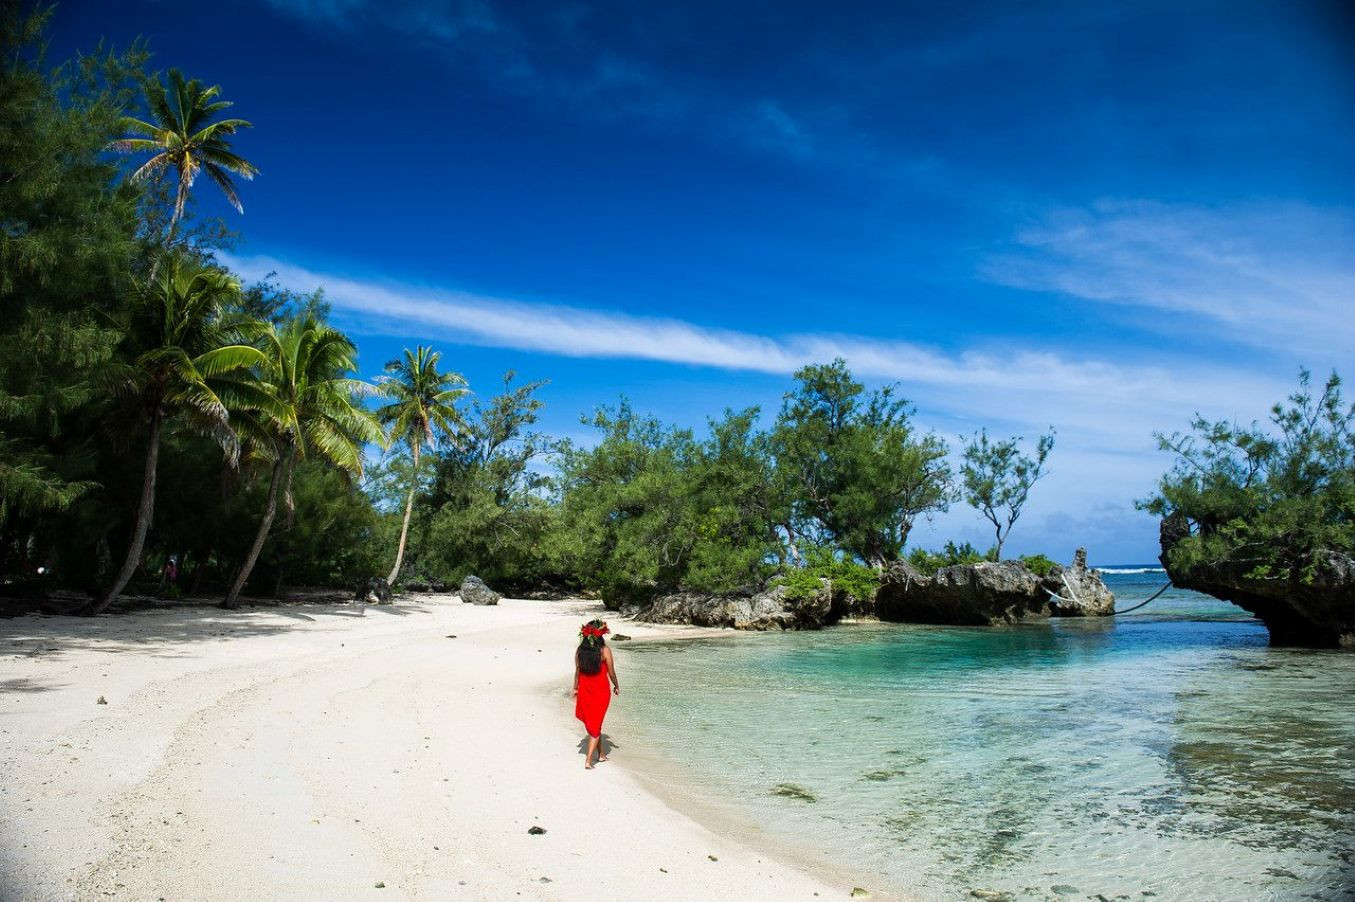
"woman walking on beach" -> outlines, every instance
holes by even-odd
[[[583,625],[579,633],[580,643],[576,652],[576,665],[574,683],[576,702],[575,716],[584,723],[589,737],[585,762],[585,769],[592,769],[596,753],[598,762],[608,760],[601,747],[601,727],[610,702],[610,693],[620,694],[612,653],[604,638],[609,629],[604,621],[594,619]],[[610,679],[611,693],[607,684]]]

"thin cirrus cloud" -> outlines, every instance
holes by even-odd
[[[1059,429],[1070,428],[1109,442],[1132,436],[1144,439],[1155,429],[1182,423],[1207,398],[1221,416],[1234,416],[1257,397],[1280,397],[1281,384],[1240,372],[1192,365],[1187,367],[1128,366],[1095,359],[1078,360],[1041,350],[971,350],[952,352],[915,342],[835,334],[796,334],[776,336],[712,327],[676,319],[520,301],[322,273],[271,258],[226,256],[225,262],[251,281],[273,274],[280,283],[299,292],[323,287],[327,301],[360,332],[411,336],[571,357],[644,360],[787,376],[803,365],[843,357],[859,376],[902,382],[909,395],[944,418],[985,418],[1009,423],[1046,425],[1057,416]],[[1104,411],[1114,408],[1118,415],[1107,419]]]
[[[1156,320],[1166,328],[1178,328],[1183,318],[1212,327],[1211,335],[1258,348],[1314,356],[1316,366],[1349,362],[1355,332],[1355,213],[1300,204],[1243,205],[1214,209],[1142,201],[1106,202],[1084,207],[1051,210],[1017,233],[1009,250],[990,256],[980,267],[980,275],[992,282],[1030,290],[1059,293],[1093,302],[1148,309],[1169,317]]]

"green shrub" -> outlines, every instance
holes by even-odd
[[[1022,555],[1018,558],[1027,568],[1040,577],[1047,577],[1058,563],[1043,554]]]
[[[811,551],[804,566],[786,571],[778,577],[777,583],[785,587],[787,596],[791,598],[808,598],[820,591],[823,580],[828,579],[833,588],[845,592],[854,599],[865,601],[872,599],[879,585],[879,572],[838,554],[829,549],[817,549]]]
[[[967,541],[957,546],[953,541],[948,541],[941,551],[930,551],[920,548],[913,549],[909,554],[907,560],[915,568],[924,575],[931,576],[944,567],[971,564],[998,559],[994,548],[982,553]]]

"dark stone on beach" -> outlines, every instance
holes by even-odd
[[[612,641],[630,641],[632,637],[628,635],[617,633],[612,636]]]
[[[463,602],[482,606],[497,605],[502,595],[490,589],[482,580],[475,576],[471,575],[465,577],[458,592]]]
[[[546,582],[529,585],[514,585],[507,587],[513,598],[544,601],[560,601],[579,597],[579,592],[564,585]]]
[[[1000,891],[988,889],[973,889],[970,894],[973,898],[985,900],[989,902],[1014,902],[1014,898],[1011,894]]]
[[[1114,612],[1115,597],[1102,580],[1099,571],[1088,568],[1085,548],[1078,548],[1075,553],[1074,562],[1066,567],[1057,564],[1042,581],[1042,586],[1050,595],[1051,615],[1065,617],[1090,616],[1106,616]]]
[[[763,591],[756,591],[751,587],[733,593],[715,594],[692,592],[676,592],[658,595],[643,603],[616,607],[640,621],[658,623],[676,623],[757,631],[785,629],[817,629],[835,622],[843,615],[845,593],[830,591],[826,583],[819,592],[804,598],[792,598],[782,585]]]
[[[895,562],[885,573],[875,599],[876,616],[887,621],[958,625],[991,625],[1047,618],[1050,613],[1048,598],[1039,577],[1018,560],[944,567],[931,577],[925,576],[905,561]]]
[[[1315,550],[1289,567],[1292,575],[1286,578],[1267,578],[1255,574],[1259,559],[1241,556],[1201,563],[1186,569],[1171,564],[1169,551],[1189,533],[1188,526],[1175,517],[1165,518],[1160,525],[1161,561],[1175,587],[1201,592],[1232,603],[1253,614],[1266,625],[1272,645],[1338,648],[1355,651],[1355,557],[1346,551],[1326,549]]]
[[[403,588],[410,592],[417,593],[427,593],[431,588],[427,582],[419,581],[412,581],[404,584]]]
[[[390,586],[383,577],[372,577],[363,581],[357,586],[354,597],[354,601],[383,604],[389,603],[391,596]]]
[[[541,835],[547,833],[546,829],[539,826],[532,826],[527,831],[529,835]]]

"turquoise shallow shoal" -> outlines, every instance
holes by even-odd
[[[770,839],[888,881],[891,889],[939,899],[968,897],[971,888],[998,889],[1019,898],[1355,899],[1355,654],[1269,648],[1264,628],[1237,608],[1175,589],[1134,616],[985,629],[863,624],[816,632],[756,634],[622,647],[626,694],[607,730],[622,744],[635,741],[704,794],[761,826]],[[1110,574],[1108,581],[1124,604],[1149,596],[1164,580],[1160,572]]]

